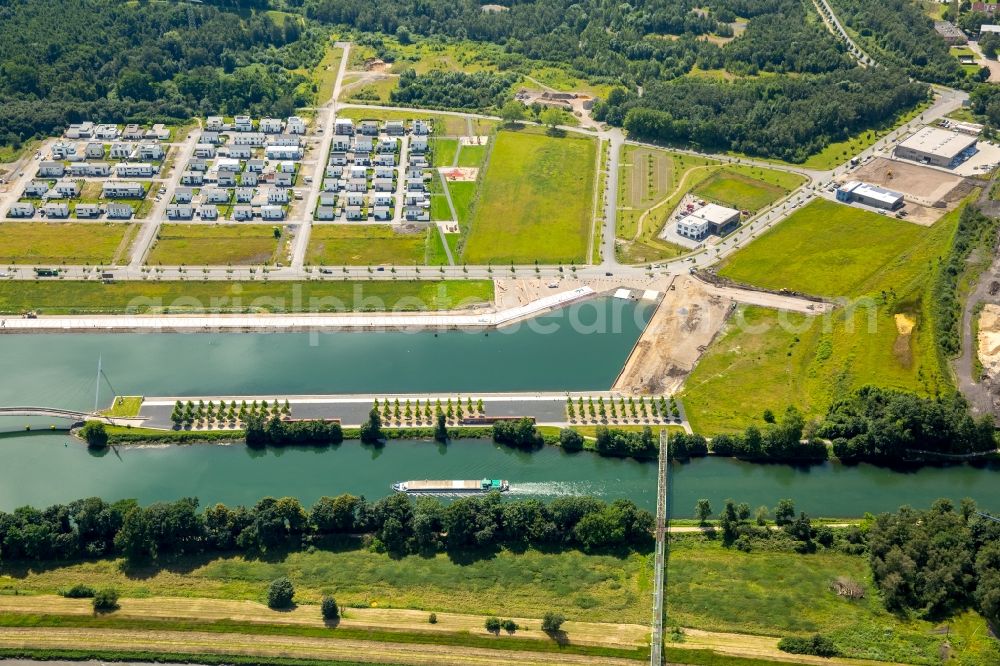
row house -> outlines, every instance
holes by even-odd
[[[213,204],[204,204],[198,207],[198,214],[201,219],[206,220],[217,220],[219,215],[217,206]]]
[[[25,198],[41,198],[49,191],[49,186],[46,181],[38,180],[31,180],[26,186],[22,196]]]
[[[75,214],[78,219],[93,219],[98,218],[101,214],[101,209],[99,205],[95,204],[78,203],[75,208]]]
[[[84,152],[85,159],[103,159],[105,153],[104,144],[95,142],[91,142],[86,144]]]
[[[173,220],[188,220],[192,219],[194,210],[192,204],[169,204],[166,208],[166,214],[168,219]]]
[[[353,136],[355,133],[355,128],[353,120],[345,118],[337,118],[334,122],[334,134],[340,136]]]
[[[118,177],[150,177],[154,175],[154,166],[150,163],[136,162],[138,163],[120,163],[115,166],[115,172]]]
[[[68,204],[64,203],[48,203],[42,207],[42,214],[48,218],[59,219],[68,218],[70,213]]]
[[[260,147],[266,145],[267,141],[266,137],[263,133],[257,132],[246,132],[234,136],[233,145],[243,145],[255,147]]]
[[[52,161],[41,161],[37,172],[39,177],[62,177],[65,171],[65,167],[62,162]]]
[[[233,219],[240,221],[253,220],[253,209],[249,206],[235,206],[233,210]]]
[[[131,219],[134,214],[134,210],[131,205],[117,202],[110,202],[106,208],[108,219],[119,219],[124,220]]]
[[[196,157],[210,159],[215,157],[216,149],[214,145],[209,143],[198,143],[194,149],[194,154]]]
[[[302,149],[298,146],[283,146],[273,145],[266,147],[265,152],[267,158],[271,160],[299,160],[302,156]]]
[[[55,183],[52,191],[48,192],[51,197],[53,190],[57,196],[67,198],[74,198],[79,196],[80,192],[80,188],[77,182],[72,180],[60,180]]]
[[[145,194],[145,189],[143,185],[137,182],[125,181],[106,181],[102,186],[102,196],[107,199],[130,198],[144,198]]]

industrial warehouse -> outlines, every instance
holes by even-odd
[[[876,208],[893,211],[901,208],[904,204],[903,195],[897,192],[855,180],[844,183],[836,192],[836,200],[846,203],[859,203]]]
[[[900,143],[896,148],[894,154],[897,158],[949,169],[954,168],[976,153],[977,137],[928,126],[917,132]]]

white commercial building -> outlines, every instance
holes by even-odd
[[[898,158],[946,168],[953,168],[967,159],[976,152],[977,137],[928,126],[920,130],[899,144],[893,154]]]

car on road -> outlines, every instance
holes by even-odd
[[[384,272],[384,267],[380,267],[382,266],[376,268],[376,271],[380,272]]]
[[[607,272],[606,271],[605,276],[613,276],[613,272]]]
[[[323,274],[332,274],[333,270],[329,268],[321,268],[320,267],[319,272]]]

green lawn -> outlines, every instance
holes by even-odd
[[[0,263],[37,265],[42,264],[95,264],[110,263],[131,225],[119,223],[55,223],[33,222],[6,222],[0,225]]]
[[[422,229],[419,233],[399,234],[389,225],[338,225],[315,225],[311,232],[306,258],[307,264],[320,265],[372,265],[376,264],[411,265],[423,263],[425,258],[427,232]]]
[[[468,225],[470,218],[470,211],[477,188],[477,183],[473,182],[448,182],[447,186],[451,195],[452,202],[455,207],[459,222],[464,226]]]
[[[502,131],[497,134],[485,175],[480,179],[481,193],[473,214],[463,259],[471,264],[502,263],[555,263],[584,262],[593,214],[593,191],[595,175],[596,145],[594,139],[566,136],[557,138],[535,133]]]
[[[432,227],[428,241],[427,264],[435,266],[444,265],[449,265],[447,253],[446,253],[442,242],[440,233]],[[445,238],[452,252],[453,257],[457,256],[457,246],[460,238],[460,234],[445,234]]]
[[[273,263],[280,260],[280,242],[274,235],[273,226],[261,224],[218,225],[198,224],[165,224],[160,227],[155,244],[147,259],[148,265],[248,265]]]
[[[806,181],[805,177],[786,172],[747,166],[728,166],[714,173],[692,190],[694,194],[718,204],[752,212],[758,211],[782,197]]]
[[[103,414],[114,417],[130,417],[138,415],[143,401],[143,396],[116,396],[110,408],[102,411]]]
[[[792,403],[809,416],[821,416],[834,398],[868,383],[930,395],[951,387],[950,371],[938,355],[933,337],[929,291],[937,258],[943,254],[956,228],[960,209],[949,213],[929,229],[825,201],[811,204],[739,253],[721,271],[725,276],[770,288],[787,288],[820,295],[851,297],[851,307],[839,307],[830,316],[812,317],[744,306],[732,318],[684,383],[684,403],[695,430],[708,434],[741,429],[760,420],[765,408],[779,413]],[[736,401],[719,396],[753,395],[752,401]]]
[[[888,216],[884,216],[846,205],[822,199],[812,202],[737,253],[721,267],[719,274],[732,279],[774,289],[784,288],[811,294],[830,297],[859,295],[887,282],[884,278],[898,270],[908,271],[913,269],[912,251],[919,250],[920,240],[934,235],[926,228]]]
[[[414,310],[413,301],[425,304],[421,309],[436,310],[451,309],[469,302],[489,302],[493,300],[493,282],[488,280],[434,281],[373,280],[368,281],[320,280],[302,282],[257,280],[248,282],[208,281],[194,279],[185,281],[126,281],[109,284],[87,281],[18,282],[0,280],[0,313],[17,313],[35,309],[45,314],[187,312],[217,311],[238,312],[257,311],[284,312],[399,309]]]
[[[432,138],[429,143],[432,154],[431,163],[436,167],[448,167],[453,165],[455,155],[458,149],[458,139],[446,138]]]
[[[485,159],[487,150],[487,146],[471,146],[467,145],[462,147],[459,153],[458,166],[465,167],[481,167]]]
[[[449,207],[446,195],[442,193],[432,193],[430,201],[430,213],[432,221],[448,221],[453,219],[450,207]]]

